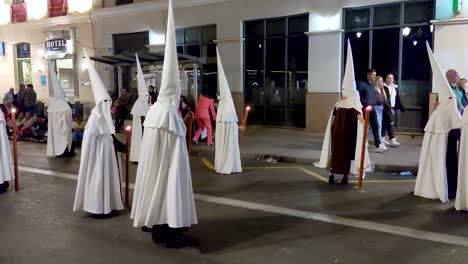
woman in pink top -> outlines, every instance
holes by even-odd
[[[194,136],[193,141],[198,144],[198,140],[205,127],[207,130],[207,141],[208,145],[213,145],[212,138],[212,129],[210,117],[210,111],[213,120],[216,120],[216,113],[214,109],[214,99],[210,99],[210,98],[203,94],[199,98],[197,108],[196,106],[195,118],[198,124],[198,128]]]

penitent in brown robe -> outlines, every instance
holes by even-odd
[[[361,114],[355,109],[338,108],[333,111],[334,118],[331,130],[331,174],[340,174],[347,175],[350,173],[351,161],[354,160],[356,144],[357,128],[357,116]]]

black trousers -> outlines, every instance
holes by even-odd
[[[460,139],[461,135],[461,129],[454,129],[449,132],[447,145],[446,162],[447,179],[448,187],[448,196],[450,200],[456,197],[457,186],[458,172],[458,143]]]
[[[384,136],[388,133],[389,138],[392,139],[394,138],[393,127],[393,122],[394,124],[392,117],[392,112],[384,109],[383,112],[382,131],[382,137],[386,137]]]

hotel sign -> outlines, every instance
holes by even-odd
[[[67,53],[67,40],[63,39],[50,39],[52,40],[47,40],[45,44],[47,53]]]

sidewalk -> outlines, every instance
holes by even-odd
[[[323,137],[322,135],[308,133],[301,130],[282,128],[270,128],[258,126],[249,126],[244,137],[244,144],[241,145],[241,153],[243,158],[259,158],[263,159],[271,156],[279,161],[286,162],[312,164],[320,159]],[[397,135],[397,139],[402,145],[398,148],[391,148],[387,151],[383,153],[376,153],[374,146],[370,144],[369,149],[371,161],[375,164],[375,171],[392,172],[411,171],[415,173],[417,172],[422,141],[422,136],[417,136],[413,138],[409,136]],[[203,141],[196,145],[192,145],[192,149],[194,153],[202,151],[214,151],[214,146],[208,146]]]

